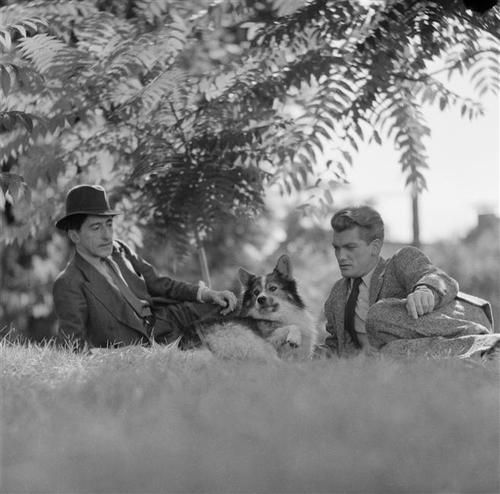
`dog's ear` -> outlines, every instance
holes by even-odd
[[[286,278],[291,279],[292,277],[292,267],[290,259],[286,254],[283,254],[278,260],[275,268],[273,269],[276,271],[281,275]]]
[[[239,279],[243,286],[248,286],[249,283],[251,279],[254,275],[251,273],[242,268],[239,268],[238,275],[239,275]]]

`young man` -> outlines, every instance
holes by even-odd
[[[384,225],[381,217],[375,210],[367,206],[343,208],[332,217],[331,224],[333,231],[333,247],[343,278],[335,283],[325,304],[326,328],[329,335],[324,342],[331,352],[340,356],[354,355],[360,352],[377,350],[396,340],[408,340],[427,337],[452,337],[492,333],[491,308],[487,302],[458,292],[458,283],[444,272],[433,265],[421,251],[413,247],[404,247],[388,260],[381,258],[380,254],[384,239]]]
[[[195,325],[200,322],[219,319],[234,309],[237,303],[236,295],[229,291],[217,291],[158,275],[153,266],[136,254],[124,243],[114,238],[113,219],[118,213],[110,208],[106,194],[102,186],[80,185],[69,190],[66,199],[66,215],[56,223],[56,227],[66,232],[75,248],[75,255],[55,281],[53,289],[54,303],[59,322],[59,333],[62,339],[76,343],[77,348],[118,346],[131,344],[170,343],[182,336],[181,347],[187,346],[196,340]]]

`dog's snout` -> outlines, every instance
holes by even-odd
[[[263,305],[266,301],[266,297],[265,295],[261,295],[257,298],[257,302],[261,305]]]

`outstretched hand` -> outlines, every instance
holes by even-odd
[[[231,312],[236,308],[237,304],[237,299],[236,295],[232,292],[228,290],[220,291],[211,290],[207,290],[203,297],[204,301],[213,303],[222,307],[221,314],[225,315]]]

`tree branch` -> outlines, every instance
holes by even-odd
[[[438,74],[444,72],[451,70],[462,63],[475,57],[483,53],[494,52],[496,51],[489,49],[484,49],[473,53],[471,53],[464,57],[457,60],[452,64],[429,73],[417,78],[406,75],[402,73],[396,73],[394,72],[390,74],[397,78],[417,82],[424,82],[428,80]]]
[[[171,109],[173,115],[176,121],[176,126],[178,129],[180,138],[183,143],[185,147],[185,152],[190,162],[193,163],[194,159],[190,150],[189,144],[187,140],[181,127],[181,121],[179,118],[171,101],[169,101],[169,105]]]

